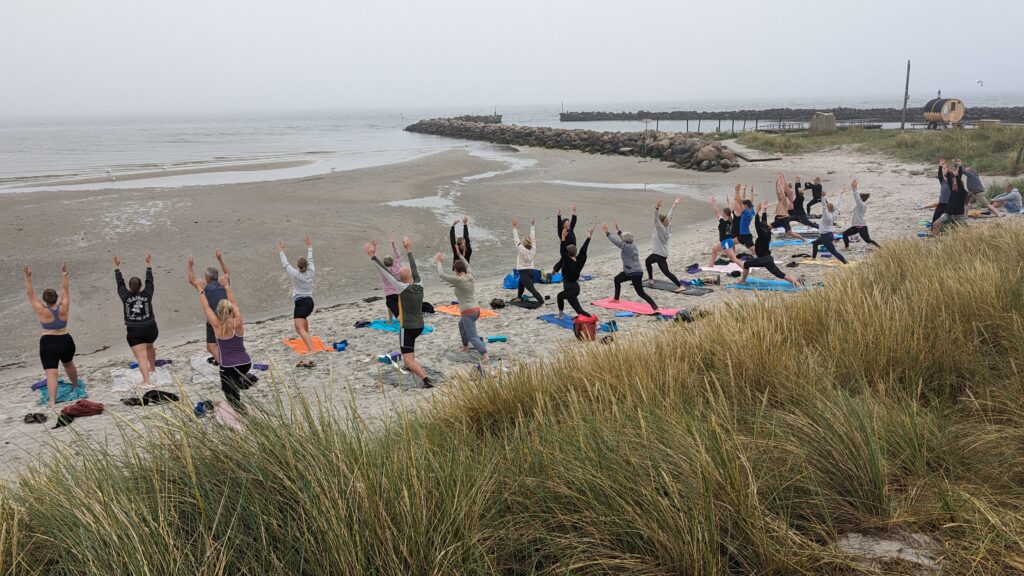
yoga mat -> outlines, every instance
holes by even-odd
[[[373,320],[367,327],[380,331],[399,334],[400,328],[399,322],[388,323],[386,320]],[[423,332],[424,335],[432,332],[433,328],[430,326],[425,326]]]
[[[796,292],[800,290],[788,282],[783,280],[765,280],[748,277],[747,282],[743,284],[738,283],[726,285],[727,288],[748,290],[787,292]]]
[[[77,388],[73,388],[71,383],[62,378],[59,378],[57,392],[56,403],[72,402],[84,398],[88,397],[83,380],[79,379]],[[37,403],[39,406],[47,405],[49,397],[47,388],[44,386],[40,391],[40,398]]]
[[[296,353],[300,355],[305,355],[310,353],[302,339],[297,338],[283,340],[284,344],[292,349]],[[317,336],[313,336],[311,340],[313,347],[313,352],[331,352],[335,351],[334,349],[329,347]]]
[[[510,301],[506,303],[511,306],[515,306],[526,309],[535,309],[539,308],[543,306],[543,304],[539,302],[523,300],[517,301]]]
[[[773,248],[779,247],[792,246],[797,246],[806,244],[806,240],[792,239],[785,239],[783,240],[775,240],[770,242],[769,246]]]
[[[613,310],[624,310],[639,314],[652,315],[657,313],[646,303],[640,303],[623,300],[613,301],[610,297],[602,300],[591,302],[594,305]],[[674,316],[679,309],[663,308],[659,308],[657,314],[668,316]]]
[[[547,314],[536,317],[539,320],[565,328],[572,330],[573,328],[573,317],[565,316],[559,320],[555,314]],[[608,326],[601,324],[598,329],[599,332],[609,332]]]
[[[804,258],[799,261],[799,264],[806,265],[813,265],[833,267],[842,266],[845,265],[838,260],[833,258],[831,259],[820,259]],[[850,262],[849,265],[855,264],[855,262]]]
[[[734,271],[738,272],[742,272],[742,268],[734,263],[730,262],[725,265],[703,266],[701,268],[702,271],[723,273],[727,274]]]
[[[702,296],[713,292],[714,289],[695,286],[687,286],[680,294],[691,296]]]
[[[679,287],[673,283],[669,281],[661,279],[655,279],[652,284],[645,284],[645,288],[649,288],[653,289],[666,291],[671,292],[675,292]]]
[[[461,316],[461,312],[457,304],[450,304],[452,305],[439,306],[435,307],[435,312],[439,312],[455,316]],[[496,317],[499,315],[492,310],[480,308],[480,319]]]

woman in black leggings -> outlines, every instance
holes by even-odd
[[[556,217],[556,225],[557,223],[556,233],[560,241],[560,247],[577,244],[574,229],[577,222],[577,208],[574,203],[571,208],[571,219],[563,219],[561,209],[558,210]],[[553,274],[558,273],[562,268],[562,260],[560,259],[554,266],[552,270]]]
[[[579,279],[587,258],[587,250],[595,227],[591,226],[586,239],[578,252],[575,245],[565,243],[569,232],[567,228],[562,231],[561,258],[561,266],[563,277],[563,290],[559,292],[556,298],[558,309],[558,319],[563,318],[564,305],[566,300],[578,315],[592,316],[581,307],[578,298],[580,292]]]
[[[844,256],[839,252],[835,246],[834,241],[833,227],[837,214],[833,203],[826,201],[822,212],[820,232],[820,237],[812,242],[812,259],[817,258],[818,249],[821,245],[838,260],[844,264],[848,263]],[[841,194],[846,192],[845,186]]]
[[[812,193],[812,200],[806,204],[805,212],[808,216],[810,215],[812,206],[823,202],[823,189],[820,177],[815,177],[813,184],[804,183],[804,189],[811,189]]]

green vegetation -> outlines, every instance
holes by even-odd
[[[832,545],[844,532],[924,532],[939,541],[944,574],[1004,574],[1024,571],[1024,266],[1024,234],[1017,222],[978,227],[937,240],[889,242],[868,262],[833,275],[824,289],[724,307],[695,323],[658,325],[656,334],[568,348],[554,361],[524,365],[495,380],[473,380],[453,390],[429,412],[370,427],[356,418],[291,397],[248,421],[245,432],[208,428],[176,414],[142,434],[128,434],[123,451],[94,446],[59,455],[0,493],[0,572],[11,574],[646,574],[871,574]],[[912,565],[888,564],[888,571],[911,574]]]
[[[778,134],[752,132],[741,134],[738,139],[740,144],[759,150],[783,153],[797,153],[814,151],[842,145],[858,145],[866,150],[886,153],[904,161],[936,164],[940,158],[953,159],[957,158],[989,175],[1009,175],[1014,173],[1018,153],[1024,145],[1024,128],[1017,126],[994,126],[969,130],[925,131],[869,130],[857,127],[840,130],[833,134],[817,136],[805,132]],[[1016,169],[1024,172],[1024,162]]]

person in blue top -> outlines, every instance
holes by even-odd
[[[1007,212],[1016,214],[1022,212],[1022,196],[1018,189],[1011,184],[1007,184],[1004,194],[994,197],[991,202],[993,206],[1004,208]]]
[[[734,248],[735,244],[731,231],[735,222],[731,208],[727,207],[719,210],[716,198],[712,197],[710,201],[716,217],[718,220],[718,241],[712,248],[711,262],[708,266],[714,266],[720,254],[724,253],[730,261],[742,268],[742,262],[736,257]]]
[[[733,211],[739,214],[739,223],[732,226],[732,231],[735,242],[745,247],[749,250],[753,249],[755,242],[750,230],[750,226],[756,215],[754,208],[754,190],[752,185],[751,190],[751,195],[749,199],[746,196],[746,186],[737,184],[735,188],[735,193],[733,201]]]
[[[53,289],[45,289],[41,295],[41,302],[34,292],[31,276],[33,271],[26,265],[23,270],[26,290],[29,301],[41,325],[42,331],[39,346],[40,359],[46,375],[49,407],[55,407],[58,389],[58,368],[62,363],[73,388],[79,386],[77,369],[73,361],[76,351],[75,343],[67,329],[70,309],[69,279],[66,261],[62,266],[62,290],[60,295]]]
[[[210,267],[204,272],[203,291],[211,309],[216,310],[220,301],[227,298],[227,293],[225,287],[220,281],[220,273],[217,268]],[[220,365],[220,354],[215,333],[211,323],[206,321],[206,347],[212,358],[207,360],[216,365]],[[229,284],[230,278],[230,272],[223,259],[220,249],[215,251],[215,256],[223,272],[224,282]],[[195,288],[199,288],[194,272],[194,259],[191,255],[188,260],[188,282]]]

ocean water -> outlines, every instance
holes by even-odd
[[[451,139],[404,132],[403,127],[425,117],[492,113],[495,107],[464,107],[447,109],[211,115],[83,118],[0,118],[0,192],[180,186],[276,180],[399,162],[468,143]],[[677,101],[673,102],[636,102],[496,107],[506,123],[602,130],[643,130],[641,122],[589,122],[559,123],[560,110],[666,110],[693,109],[706,111],[779,107],[899,106],[898,98]],[[1024,94],[977,95],[966,98],[973,105],[1007,106],[1024,104]],[[253,171],[251,165],[282,162],[301,164]],[[660,122],[661,130],[684,130],[686,122]],[[701,132],[717,130],[717,122],[702,122]],[[71,184],[66,182],[86,178],[101,179],[99,183]],[[487,147],[470,145],[477,153],[486,154]],[[146,174],[146,179],[128,179],[128,175]],[[689,130],[697,130],[696,122],[690,121]],[[182,170],[199,173],[174,175]],[[731,128],[731,123],[723,123],[722,129]]]

